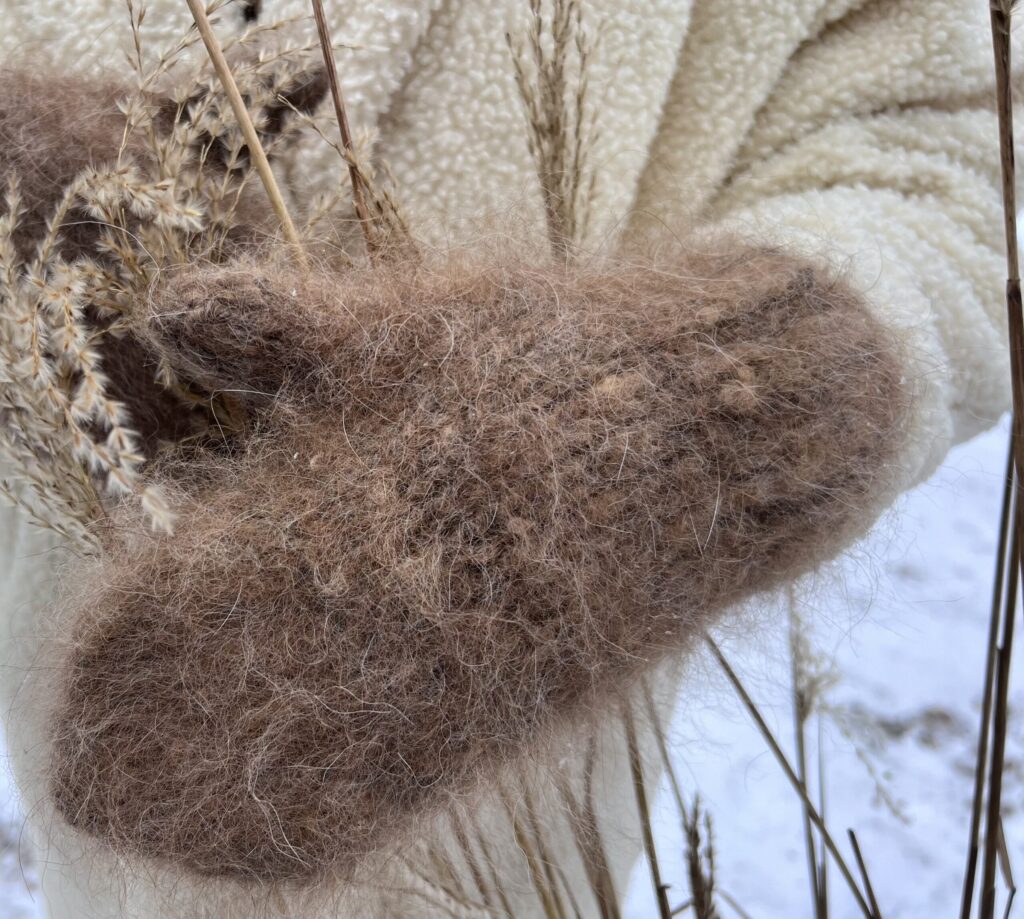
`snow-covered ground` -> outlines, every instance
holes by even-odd
[[[40,908],[35,873],[32,866],[24,863],[22,857],[22,848],[19,844],[21,821],[18,805],[12,789],[6,761],[0,764],[0,919],[44,919],[46,913]],[[0,748],[0,757],[4,752]]]
[[[995,536],[1006,441],[1005,426],[955,450],[932,480],[905,498],[831,581],[802,602],[804,615],[813,622],[816,644],[834,664],[839,680],[828,699],[856,729],[853,741],[833,725],[823,730],[828,820],[844,848],[847,826],[856,828],[886,919],[919,919],[955,915],[964,860]],[[688,792],[699,792],[715,822],[717,882],[754,919],[801,919],[810,915],[799,806],[771,754],[711,665],[697,668],[702,691],[672,725],[672,742]],[[722,643],[787,749],[791,744],[788,659],[781,629],[761,629],[748,641],[732,632]],[[17,843],[19,816],[10,788],[0,780],[0,915],[6,919],[37,919],[42,915],[32,894],[32,868],[19,863]],[[1024,847],[1024,724],[1013,723],[1007,755],[1005,826],[1011,857]],[[672,889],[672,903],[687,899],[681,832],[667,795],[660,795],[656,818],[661,866]],[[639,866],[629,904],[628,919],[648,919],[655,915],[643,866]],[[835,870],[829,875],[835,919],[858,915]],[[1024,710],[1024,685],[1018,680],[1011,699],[1017,710]],[[885,805],[879,786],[896,807]],[[723,903],[723,918],[736,914]]]
[[[905,497],[860,550],[844,562],[835,580],[802,602],[805,617],[813,622],[818,645],[834,663],[839,681],[829,699],[858,728],[853,742],[834,726],[826,726],[823,739],[828,822],[840,846],[847,852],[846,829],[855,829],[886,919],[919,919],[957,915],[965,859],[996,535],[1006,455],[1006,425],[955,450],[930,481]],[[700,794],[715,823],[717,882],[754,919],[793,919],[812,916],[799,804],[772,755],[720,676],[710,664],[698,672],[712,685],[698,707],[678,714],[671,737],[683,781]],[[787,650],[782,636],[773,644],[763,628],[748,642],[731,633],[724,647],[788,752],[793,738]],[[1011,714],[1011,734],[1007,750],[1004,818],[1008,849],[1024,868],[1024,725]],[[682,835],[668,796],[662,793],[656,815],[661,867],[674,889],[672,903],[685,901],[688,890],[682,860]],[[643,865],[634,880],[629,919],[655,916]],[[834,869],[829,878],[835,919],[860,915]],[[1010,707],[1024,711],[1024,680],[1015,680]],[[879,784],[896,808],[887,807],[878,792]],[[723,903],[722,916],[738,915]]]

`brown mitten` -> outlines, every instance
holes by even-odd
[[[69,652],[54,730],[52,791],[67,822],[126,853],[168,860],[202,874],[305,881],[348,870],[370,851],[397,841],[411,820],[529,746],[542,729],[595,708],[661,655],[686,649],[724,608],[794,577],[837,551],[868,523],[891,484],[906,410],[899,350],[856,293],[822,270],[787,255],[733,244],[654,267],[572,271],[489,266],[388,267],[313,280],[252,264],[183,273],[157,294],[146,333],[188,379],[237,393],[252,405],[253,428],[228,450],[191,451],[152,472],[179,496],[176,534],[155,537],[131,519],[107,537],[104,558],[76,592],[77,642]]]
[[[156,162],[155,145],[165,144],[175,130],[181,145],[175,162],[182,174],[174,177],[187,187],[196,186],[192,202],[208,230],[215,217],[199,190],[198,173],[227,189],[235,188],[223,174],[234,171],[240,188],[231,194],[231,226],[223,232],[232,249],[272,236],[276,226],[264,194],[240,183],[248,164],[248,148],[237,149],[237,133],[216,116],[228,103],[204,90],[179,103],[164,95],[132,93],[115,81],[24,67],[0,67],[0,208],[6,188],[13,183],[22,207],[12,237],[16,260],[31,266],[57,215],[61,215],[55,242],[41,269],[32,272],[44,276],[56,263],[88,259],[98,271],[115,265],[119,257],[105,238],[118,233],[74,191],[76,180],[88,175],[109,177],[112,188],[129,176],[155,183],[167,177],[168,165]],[[113,332],[95,336],[109,395],[126,408],[143,452],[151,456],[159,443],[172,442],[193,434],[199,424],[192,406],[156,382],[159,372],[156,356],[133,334],[126,332],[108,308],[94,303],[86,315],[93,329]],[[327,91],[323,71],[319,68],[278,75],[259,72],[248,81],[265,89],[253,113],[264,143],[273,151],[276,140],[284,142],[288,119],[293,110],[310,112]],[[130,129],[122,108],[129,97],[153,112],[152,130]],[[128,233],[147,251],[144,221],[128,207],[123,207]],[[205,127],[209,123],[217,123],[222,133],[213,137]]]

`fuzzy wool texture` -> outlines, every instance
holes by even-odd
[[[68,185],[84,171],[146,166],[152,155],[139,131],[127,132],[122,106],[130,94],[123,80],[105,79],[85,73],[66,72],[50,73],[38,62],[0,66],[0,82],[5,90],[0,98],[0,182],[16,181],[26,212],[13,237],[22,259],[30,259]],[[304,112],[315,108],[327,92],[322,71],[317,71],[295,81],[282,93],[288,100],[275,107],[261,109],[255,116],[265,143],[271,143],[290,114],[289,104]],[[272,213],[263,193],[247,187],[240,195],[234,217],[233,238],[239,247],[249,247],[273,235]],[[61,231],[58,250],[69,263],[82,255],[97,258],[102,224],[76,204]],[[189,107],[172,99],[173,86],[168,94],[148,93],[160,110],[156,123],[159,133],[168,133],[175,119],[188,120]],[[227,153],[217,141],[205,155],[206,161],[221,169]]]
[[[670,0],[588,0],[588,22],[605,33],[595,52],[593,105],[599,106],[598,205],[588,245],[609,250],[649,243],[651,226],[703,223],[738,225],[744,234],[822,266],[836,263],[903,350],[913,407],[899,462],[904,485],[928,475],[952,443],[989,426],[1008,403],[1002,308],[1001,220],[986,9],[972,0]],[[464,238],[511,212],[540,224],[540,200],[504,36],[526,5],[510,0],[324,0],[337,42],[339,69],[356,129],[377,131],[376,151],[390,163],[416,232],[437,239]],[[53,591],[56,555],[19,514],[0,508],[3,687],[12,759],[45,872],[43,882],[53,919],[121,917],[222,919],[262,914],[237,890],[213,906],[181,877],[171,874],[174,895],[155,891],[150,872],[126,873],[85,836],[57,839],[44,816],[48,781],[42,777],[41,707],[26,704],[20,679],[68,624],[43,629],[40,616]],[[57,64],[104,70],[132,41],[124,8],[104,0],[0,0],[0,56],[40,55]],[[621,740],[602,748],[596,806],[603,827],[616,839],[608,854],[622,879],[640,845],[625,816],[632,810],[628,765]],[[344,908],[299,906],[289,898],[281,915],[447,916],[412,893],[388,899],[374,883],[353,888]],[[517,917],[542,916],[509,825],[480,806]],[[149,0],[145,30],[154,51],[173,41],[188,24],[187,8],[177,0]],[[336,179],[337,167],[305,149],[294,167],[296,201]],[[538,793],[552,792],[545,825],[557,839],[551,850],[562,865],[572,863],[575,844],[560,819],[552,783],[539,779]],[[307,11],[305,0],[262,0],[262,21]],[[222,35],[244,27],[243,4],[232,4],[219,14]],[[680,670],[669,667],[658,674],[659,695],[672,698]],[[573,887],[587,910],[586,884]]]
[[[127,132],[122,106],[128,94],[123,83],[74,73],[55,74],[23,65],[0,67],[0,183],[3,188],[13,181],[23,201],[24,214],[12,238],[20,258],[30,263],[68,186],[86,169],[105,170],[146,168],[152,155],[139,131]],[[124,405],[146,453],[152,457],[163,444],[174,443],[197,432],[202,424],[197,412],[180,397],[158,382],[159,357],[133,333],[124,330],[97,336],[111,396]],[[115,257],[101,246],[105,225],[81,203],[71,205],[55,247],[61,259],[69,263],[86,256],[102,265]],[[272,234],[275,225],[264,194],[250,187],[239,193],[229,245],[249,249]],[[288,102],[303,111],[314,107],[327,89],[319,71],[287,88]],[[259,112],[258,122],[267,143],[280,131],[290,111],[284,105]],[[169,97],[153,97],[162,110],[159,128],[168,133],[174,118],[188,118]],[[94,309],[90,318],[97,331],[111,326],[111,318]],[[222,169],[218,156],[222,149],[213,143],[205,158]]]
[[[84,168],[116,162],[125,119],[116,106],[124,88],[118,83],[79,76],[45,74],[35,69],[4,66],[0,70],[4,91],[0,98],[0,179],[5,185],[16,176],[27,214],[15,231],[15,242],[22,257],[26,258],[45,231],[46,222],[69,184]],[[93,244],[98,234],[94,222],[82,215],[62,234],[62,254],[70,260]]]
[[[0,184],[4,187],[15,178],[25,206],[25,218],[16,230],[14,241],[22,258],[29,259],[67,185],[87,167],[100,167],[116,163],[125,120],[117,105],[124,92],[121,84],[80,76],[46,74],[26,68],[0,67],[0,82],[5,90],[0,96]],[[192,432],[193,424],[181,401],[155,382],[158,367],[134,336],[121,335],[115,348],[104,348],[104,365],[114,396],[128,407],[134,427],[146,445],[176,440]],[[61,257],[71,262],[82,253],[93,254],[99,231],[98,223],[82,211],[72,212],[60,240]]]
[[[591,157],[598,166],[595,218],[586,244],[612,251],[621,244],[649,246],[649,233],[664,224],[737,223],[769,244],[796,247],[808,258],[843,262],[885,322],[913,342],[914,376],[919,379],[918,426],[905,455],[906,485],[923,479],[936,467],[950,446],[990,426],[1008,404],[1002,285],[1001,219],[987,9],[971,0],[785,0],[588,0],[586,17],[590,31],[601,35],[590,64],[598,141]],[[386,3],[324,0],[339,49],[339,68],[355,128],[376,133],[375,152],[389,164],[416,230],[440,240],[473,238],[480,230],[480,215],[528,217],[540,230],[542,207],[504,32],[523,27],[527,4],[518,0],[390,0]],[[27,53],[103,70],[131,41],[125,10],[98,0],[44,0],[27,8],[15,0],[0,0],[8,29],[0,33],[0,48],[10,60]],[[312,143],[288,172],[300,202],[338,181],[337,162]],[[187,8],[176,0],[150,0],[144,32],[154,50],[172,42],[190,23]],[[306,0],[267,0],[259,5],[261,22],[309,15]],[[247,25],[245,4],[227,4],[216,17],[222,35],[236,34]],[[310,40],[312,23],[294,22],[287,32],[291,40]]]
[[[62,667],[64,688],[55,719],[52,792],[65,819],[126,855],[162,858],[204,875],[248,876],[264,882],[311,880],[352,870],[426,811],[519,758],[541,729],[615,696],[668,651],[688,648],[723,609],[802,573],[849,541],[892,483],[907,406],[899,352],[853,290],[805,262],[729,242],[658,267],[571,271],[482,264],[367,269],[316,281],[254,265],[184,273],[156,293],[148,332],[181,373],[209,388],[243,393],[253,407],[253,431],[227,452],[189,449],[153,474],[177,492],[181,515],[172,538],[155,537],[125,521],[111,533],[88,588],[74,575],[78,641]]]

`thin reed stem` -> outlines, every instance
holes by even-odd
[[[529,791],[528,785],[525,781],[521,781],[522,799],[524,804],[530,831],[535,843],[540,866],[544,872],[547,884],[552,893],[556,908],[561,919],[568,919],[568,915],[559,893],[559,884],[556,875],[556,864],[545,842],[542,825],[537,815],[537,810]]]
[[[596,739],[592,736],[589,740],[584,766],[582,800],[572,790],[569,779],[563,774],[559,775],[558,788],[568,813],[573,836],[598,907],[600,919],[621,919],[613,880],[602,842],[593,799],[593,775],[596,759]]]
[[[684,829],[688,875],[692,906],[696,919],[720,919],[715,903],[714,851],[711,818],[707,811],[702,811],[700,798],[696,795],[689,815],[684,821]],[[701,834],[702,824],[705,838],[703,852],[701,847],[702,839]]]
[[[647,679],[642,679],[642,687],[647,715],[653,729],[661,758],[670,782],[670,787],[677,807],[683,820],[687,819],[688,811],[679,780],[670,755],[666,736],[655,706],[654,697]]]
[[[989,764],[988,795],[980,909],[981,919],[994,919],[996,893],[995,882],[998,858],[1002,784],[1006,737],[1009,679],[1016,608],[1021,547],[1024,543],[1024,503],[1019,492],[1024,475],[1024,305],[1021,294],[1017,224],[1015,152],[1013,130],[1011,35],[1013,3],[1008,0],[990,0],[990,15],[996,86],[996,105],[998,120],[1007,271],[1006,298],[1009,338],[1013,408],[1011,428],[1011,449],[1014,459],[1013,528],[1003,604],[1002,636],[995,658],[992,753]]]
[[[802,802],[802,818],[804,834],[804,841],[815,919],[827,919],[827,906],[823,899],[818,874],[818,852],[814,837],[813,824],[805,802],[809,800],[806,746],[806,724],[808,717],[808,699],[801,679],[799,638],[797,632],[798,626],[794,590],[788,591],[789,619],[789,635],[794,728],[796,752],[797,774],[805,794]]]
[[[1013,874],[1011,859],[1006,841],[1004,822],[1000,816],[999,827],[999,852],[1000,866],[1004,882],[1009,890],[1004,912],[1004,917],[1009,915],[1017,890]]]
[[[583,813],[587,826],[591,828],[591,838],[589,843],[599,883],[600,897],[609,919],[621,919],[618,896],[611,870],[603,844],[598,822],[593,785],[593,757],[591,757],[585,782],[584,795],[584,808]]]
[[[978,859],[980,851],[979,838],[984,798],[995,676],[995,664],[998,647],[1009,540],[1015,512],[1015,493],[1014,455],[1012,445],[1008,445],[999,530],[999,537],[994,578],[987,645],[984,683],[981,707],[981,718],[976,755],[968,853],[961,899],[960,919],[969,919],[972,911]]]
[[[737,675],[712,638],[705,632],[704,639],[730,683],[761,733],[794,789],[804,802],[810,816],[821,834],[822,839],[844,878],[865,919],[874,919],[869,906],[854,877],[832,836],[766,722]]]
[[[586,234],[596,186],[596,174],[588,160],[597,140],[596,112],[588,113],[589,71],[595,48],[583,24],[584,4],[579,0],[551,0],[549,9],[539,0],[526,0],[529,11],[529,22],[523,40],[506,33],[517,85],[527,119],[529,145],[542,195],[546,226],[553,254],[570,261]]]
[[[473,821],[473,829],[475,837],[483,858],[483,862],[487,869],[492,886],[501,904],[501,908],[508,919],[514,919],[514,914],[497,868],[494,856],[487,842],[486,836],[477,824]]]
[[[286,241],[292,250],[294,258],[301,268],[308,269],[308,261],[299,235],[289,213],[266,154],[224,54],[220,43],[209,20],[203,0],[186,0],[209,56],[238,122],[253,162],[280,224]]]
[[[822,722],[819,717],[817,724],[818,732],[817,742],[818,792],[819,799],[818,812],[823,822],[827,821],[826,792],[826,776]],[[829,882],[827,854],[823,850],[819,850],[818,883],[818,888],[820,892],[823,914],[828,919],[829,909]]]
[[[983,866],[980,911],[981,919],[994,919],[996,888],[995,883],[999,857],[999,847],[1001,831],[1001,798],[1004,767],[1008,709],[1009,676],[1020,573],[1018,532],[1014,529],[1010,544],[1009,557],[1012,563],[1008,566],[1003,614],[1002,637],[996,656],[992,751],[989,767],[985,846]],[[1018,515],[1022,509],[1018,499],[1014,509]]]
[[[722,899],[732,907],[739,917],[739,919],[751,919],[750,914],[739,904],[737,900],[724,890],[720,890],[719,894]]]
[[[864,858],[854,830],[849,827],[848,835],[868,898],[875,919],[882,919],[882,915],[876,898]]]
[[[651,812],[649,806],[635,722],[630,704],[625,698],[622,702],[622,714],[628,747],[629,760],[641,827],[645,852],[647,856],[653,886],[656,894],[660,919],[671,919],[672,913],[668,898],[668,888],[662,880],[651,824]]]
[[[551,888],[541,863],[541,858],[536,851],[530,839],[516,815],[515,807],[503,789],[500,794],[512,827],[516,842],[525,857],[530,878],[541,904],[545,919],[564,919],[564,911],[557,897],[557,891]]]
[[[457,813],[452,811],[450,815],[450,819],[457,844],[460,850],[484,906],[488,910],[494,913],[494,905],[475,854],[473,850],[465,829]]]
[[[362,230],[368,251],[372,254],[376,251],[377,245],[373,235],[372,222],[366,202],[365,190],[356,159],[356,153],[336,67],[331,37],[324,10],[322,0],[311,0],[322,53],[342,142],[346,154],[351,184],[354,208]]]

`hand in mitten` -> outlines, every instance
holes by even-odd
[[[697,247],[659,265],[572,269],[451,261],[440,267],[399,263],[315,278],[253,263],[184,271],[157,291],[141,335],[183,375],[212,391],[229,390],[249,405],[250,428],[229,444],[183,450],[149,470],[175,498],[179,519],[173,536],[155,536],[128,513],[104,537],[103,557],[75,581],[76,639],[64,662],[62,695],[54,716],[52,793],[67,822],[128,854],[168,860],[201,874],[304,881],[348,871],[373,850],[399,842],[412,820],[496,773],[500,764],[528,750],[547,728],[610,704],[618,689],[666,654],[684,651],[724,609],[807,570],[842,547],[867,524],[892,485],[907,408],[899,349],[856,292],[827,272],[786,254],[727,241]]]
[[[212,258],[199,242],[215,236],[219,253],[251,248],[271,236],[277,227],[264,194],[247,177],[249,155],[236,127],[221,116],[228,102],[212,90],[211,81],[193,81],[190,96],[168,86],[166,93],[130,91],[118,82],[23,67],[0,67],[0,200],[10,186],[18,203],[4,264],[13,263],[37,285],[51,282],[64,266],[87,260],[95,277],[107,275],[103,293],[126,294],[125,273],[134,285],[159,266],[158,250],[165,238],[151,231],[176,215],[174,205],[187,204],[205,231],[181,233],[171,261],[176,264],[188,257]],[[124,323],[123,303],[88,302],[84,319],[101,361],[107,396],[123,407],[143,452],[152,457],[160,445],[193,435],[201,424],[192,404],[158,383],[158,359]],[[289,119],[294,111],[311,112],[327,90],[322,67],[275,72],[271,65],[249,67],[244,83],[262,141],[273,153],[291,141]],[[137,263],[125,269],[124,242],[131,241]],[[225,200],[209,200],[211,187]],[[133,198],[129,190],[142,188],[144,193]],[[116,225],[105,211],[118,213]]]

